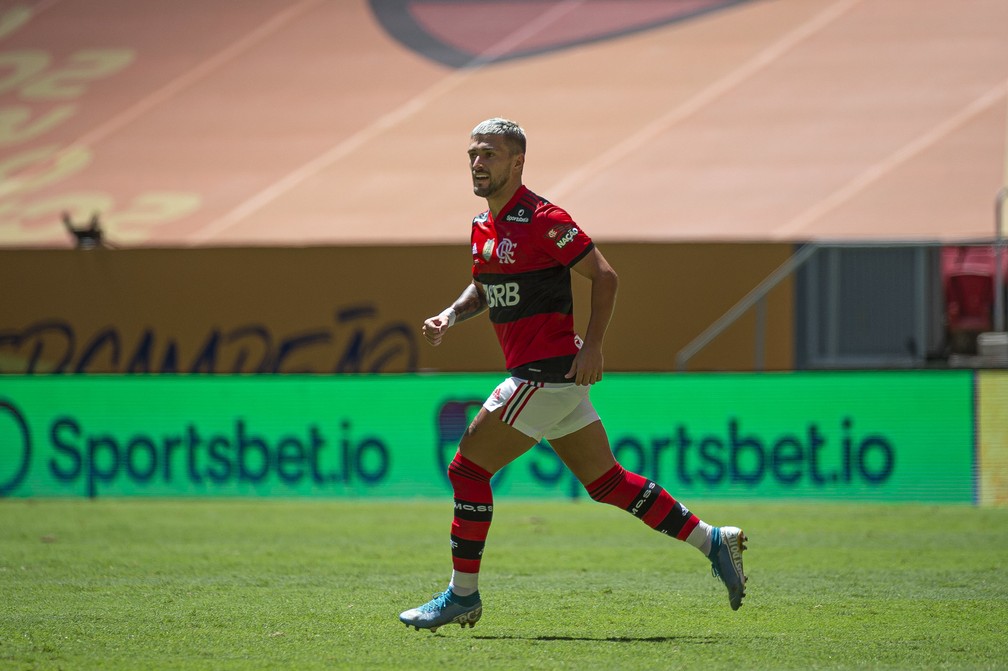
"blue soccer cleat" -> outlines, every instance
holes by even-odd
[[[730,605],[733,610],[739,610],[745,595],[745,584],[747,579],[744,573],[743,566],[742,553],[746,548],[747,537],[742,530],[736,527],[715,527],[713,530],[711,550],[708,556],[711,562],[713,576],[720,578],[727,588]]]
[[[428,629],[433,633],[442,625],[453,623],[458,623],[463,628],[467,625],[472,628],[482,616],[482,606],[478,591],[471,596],[463,597],[456,596],[449,587],[443,593],[435,595],[431,601],[414,609],[408,610],[400,614],[400,619],[407,627],[412,626],[418,629]]]

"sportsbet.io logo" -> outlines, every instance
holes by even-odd
[[[27,423],[18,408],[5,399],[0,399],[0,497],[7,496],[14,492],[27,475],[31,460],[32,449],[31,438]]]

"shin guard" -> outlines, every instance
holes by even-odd
[[[488,531],[492,520],[493,502],[490,480],[493,475],[467,459],[457,452],[448,469],[448,476],[453,488],[454,496],[454,516],[451,529],[451,540],[453,567],[456,571],[468,573],[478,573]]]
[[[699,519],[678,502],[661,487],[652,481],[637,474],[626,471],[621,465],[617,464],[599,478],[585,487],[592,499],[622,508],[640,519],[653,529],[684,541],[698,524]]]

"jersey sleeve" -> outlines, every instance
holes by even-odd
[[[486,222],[487,218],[487,211],[473,218],[470,241],[472,245],[472,276],[475,281],[479,272],[482,259],[481,256],[483,248],[486,243],[487,236],[483,234],[480,225]],[[485,255],[489,261],[489,250]]]
[[[578,226],[564,209],[552,205],[542,209],[537,222],[541,228],[542,234],[542,247],[544,251],[564,266],[572,266],[582,259],[594,247],[593,240]]]
[[[475,281],[478,271],[477,254],[476,231],[475,225],[471,234],[472,250],[472,260],[471,271],[472,277]]]

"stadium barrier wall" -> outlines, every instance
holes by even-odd
[[[125,496],[423,497],[451,495],[445,472],[463,429],[502,376],[498,374],[409,374],[370,376],[0,376],[0,495],[10,497],[92,497]],[[794,373],[610,374],[593,389],[593,398],[607,426],[614,451],[624,466],[656,481],[686,501],[702,498],[781,499],[995,504],[1006,502],[1007,375],[966,371],[846,372]],[[581,498],[587,495],[546,445],[540,444],[495,477],[497,496]]]
[[[446,246],[75,250],[0,250],[0,333],[0,374],[71,373],[328,373],[335,372],[498,371],[504,360],[487,319],[461,324],[441,348],[421,344],[420,324],[452,302],[470,281],[471,255],[467,243]],[[607,368],[622,371],[675,371],[675,354],[719,317],[791,255],[790,244],[605,244],[599,245],[621,276],[620,296],[607,339]],[[693,370],[753,370],[756,317],[748,314],[690,362]],[[765,365],[770,371],[793,368],[793,286],[790,277],[768,297]],[[582,333],[587,321],[588,283],[575,277],[576,322]]]

